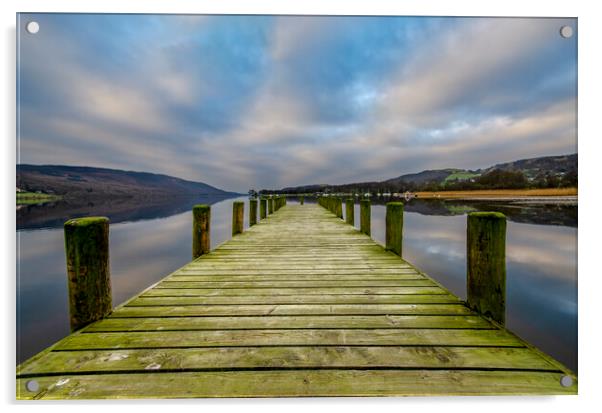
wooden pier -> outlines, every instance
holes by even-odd
[[[280,205],[275,212],[211,252],[204,254],[122,305],[105,318],[74,333],[17,367],[17,399],[155,398],[321,396],[536,395],[577,394],[577,378],[569,370],[498,325],[467,308],[465,303],[426,275],[326,209],[307,202],[303,205]]]

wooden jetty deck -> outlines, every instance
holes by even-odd
[[[22,399],[249,397],[304,396],[352,396],[577,394],[577,378],[566,368],[502,328],[468,309],[465,303],[423,273],[325,209],[313,204],[285,206],[248,230],[183,267],[119,307],[108,316],[63,339],[17,368],[17,398]],[[568,388],[561,385],[561,378],[568,374],[574,381]]]

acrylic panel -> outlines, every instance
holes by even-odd
[[[23,13],[17,15],[17,355],[17,399],[44,399],[488,395],[577,394],[577,18],[92,14]]]

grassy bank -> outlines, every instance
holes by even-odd
[[[35,204],[54,201],[58,200],[62,197],[55,195],[51,195],[42,193],[20,192],[16,192],[16,205],[22,205]]]
[[[544,188],[542,189],[509,189],[487,190],[446,191],[428,192],[417,192],[416,194],[418,198],[446,198],[450,199],[459,198],[465,199],[470,198],[519,198],[523,197],[568,196],[577,196],[578,192],[577,188]]]

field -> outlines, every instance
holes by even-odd
[[[578,192],[577,188],[544,188],[542,189],[510,189],[488,190],[445,191],[429,192],[417,192],[416,195],[419,198],[459,198],[463,199],[470,198],[510,198],[533,197],[540,197],[553,196],[558,197],[577,196]]]
[[[463,171],[459,171],[459,172],[452,173],[452,174],[445,178],[444,183],[447,183],[452,181],[463,180],[468,180],[468,179],[480,176],[480,174],[476,173],[472,173]]]
[[[17,205],[22,205],[35,204],[47,202],[55,201],[61,198],[60,196],[46,194],[42,193],[22,192],[16,192],[16,201]]]

